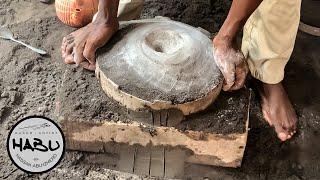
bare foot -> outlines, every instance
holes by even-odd
[[[297,119],[296,113],[281,83],[276,84],[272,85],[273,84],[267,84],[259,82],[258,88],[261,96],[261,102],[262,110],[264,117],[269,124],[274,127],[279,139],[282,141],[286,141],[292,137],[296,131],[296,127]]]
[[[61,46],[62,56],[64,58],[64,62],[68,64],[72,64],[74,63],[81,66],[86,69],[91,70],[95,70],[95,54],[96,50],[106,44],[112,36],[118,29],[119,25],[117,19],[110,20],[106,20],[103,18],[98,18],[95,21],[82,28],[81,28],[74,32],[63,38],[63,41]]]

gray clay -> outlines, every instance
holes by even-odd
[[[212,53],[212,42],[208,37],[196,28],[185,24],[169,20],[160,22],[147,23],[136,25],[130,25],[122,30],[118,34],[113,43],[108,44],[111,47],[103,49],[98,58],[98,63],[101,70],[104,74],[116,84],[120,86],[121,90],[140,98],[151,102],[158,100],[170,101],[177,104],[193,101],[204,96],[218,86],[222,81],[221,73],[215,63]]]

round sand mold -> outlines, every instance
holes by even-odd
[[[196,28],[179,22],[168,20],[164,20],[158,22],[130,25],[120,31],[110,44],[106,48],[102,49],[102,53],[97,57],[97,68],[96,72],[101,82],[103,89],[109,96],[118,101],[130,109],[137,110],[148,108],[157,110],[174,108],[179,109],[186,115],[197,112],[204,109],[213,102],[220,92],[222,84],[222,76],[213,58],[212,42],[209,38]]]

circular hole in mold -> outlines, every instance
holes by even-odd
[[[157,52],[167,54],[172,54],[180,50],[185,44],[184,38],[178,33],[172,30],[157,29],[159,30],[155,30],[147,35],[145,38],[145,43],[152,49]]]

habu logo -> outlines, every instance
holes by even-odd
[[[46,172],[54,168],[60,162],[63,157],[65,150],[65,140],[62,132],[59,126],[53,121],[47,118],[38,116],[32,116],[23,119],[13,126],[9,134],[7,141],[7,148],[9,156],[12,161],[17,167],[26,172],[31,173],[39,173]]]

